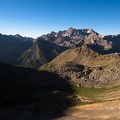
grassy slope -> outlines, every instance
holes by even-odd
[[[63,87],[55,89],[53,88],[51,91],[56,92],[54,91],[58,91],[54,94],[53,94],[52,93],[52,98],[50,98],[50,103],[52,100],[52,102],[54,101],[52,99],[53,99],[56,101],[65,101],[65,100],[69,102],[69,104],[70,102],[69,107],[72,106],[90,104],[102,102],[111,101],[120,99],[120,86],[113,86],[115,87],[103,88],[92,88],[76,87],[71,87],[71,89],[67,90],[67,87]],[[68,93],[69,94],[65,96],[62,94],[66,94],[64,93]],[[50,90],[48,87],[48,90],[49,92]],[[46,100],[49,101],[49,98]],[[71,90],[72,88],[72,92],[71,94]],[[47,92],[47,89],[46,90]],[[62,95],[62,98],[61,96]],[[75,97],[76,96],[78,97]],[[44,101],[45,103],[45,100]]]
[[[74,94],[78,96],[81,100],[81,102],[76,101],[78,100],[72,100],[75,102],[74,105],[78,104],[79,105],[89,104],[93,103],[102,102],[116,100],[120,99],[120,86],[113,86],[115,87],[103,88],[91,88],[77,87],[73,87]],[[71,97],[73,96],[69,97],[70,99],[74,99]]]

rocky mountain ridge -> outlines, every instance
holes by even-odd
[[[70,28],[67,30],[57,32],[53,32],[53,30],[50,34],[44,35],[38,38],[40,40],[44,40],[51,41],[55,43],[60,46],[64,46],[69,48],[73,48],[83,45],[81,44],[86,44],[90,46],[91,46],[91,47],[93,50],[95,46],[99,47],[98,48],[98,50],[96,49],[97,52],[102,53],[107,53],[107,49],[108,50],[112,49],[112,42],[103,38],[105,37],[101,35],[94,31],[95,30],[89,29],[77,29],[70,27],[72,28]],[[93,45],[94,47],[92,47]]]
[[[79,47],[74,49],[70,49],[64,52],[57,57],[49,63],[44,65],[41,68],[40,66],[40,70],[47,70],[58,74],[64,78],[67,78],[70,82],[73,85],[77,86],[92,87],[103,87],[118,84],[120,83],[120,53],[115,53],[104,55],[99,54],[95,52],[85,45],[81,46],[83,47]]]
[[[36,68],[44,64],[49,62],[53,59],[60,53],[66,50],[66,49],[70,49],[75,48],[84,44],[85,44],[91,48],[93,50],[101,54],[106,54],[110,53],[119,52],[120,50],[120,48],[114,46],[118,46],[119,43],[119,40],[117,40],[118,42],[116,42],[115,38],[113,37],[105,36],[99,34],[93,30],[91,29],[76,29],[71,27],[67,30],[65,30],[57,32],[52,31],[51,33],[44,35],[41,36],[37,38],[37,42],[27,51],[23,54],[22,53],[21,61],[22,59],[21,65],[27,67],[32,67]],[[42,45],[42,42],[46,42],[46,49],[51,48],[53,48],[52,49],[46,52],[43,51],[47,51],[43,48],[36,47],[38,43]],[[38,51],[41,53],[36,55],[39,56],[39,60],[37,57],[31,57],[34,56],[36,54],[35,49],[38,48]],[[57,53],[56,55],[51,54],[51,50],[52,50],[55,49],[55,53]],[[32,55],[30,55],[26,54],[26,52],[30,54]],[[119,34],[117,38],[118,39],[119,39]],[[49,57],[44,57],[47,56],[50,55]],[[113,38],[115,39],[113,40],[112,40]],[[34,63],[36,64],[33,64]],[[32,64],[34,65],[31,65]]]
[[[120,45],[120,35],[109,35],[105,36],[101,35],[93,30],[94,29],[76,29],[71,27],[67,30],[65,30],[57,32],[52,31],[51,33],[44,35],[41,36],[37,38],[36,43],[34,39],[20,36],[19,34],[14,36],[10,35],[10,36],[0,34],[0,51],[1,49],[0,57],[0,61],[3,62],[10,64],[17,65],[15,64],[20,65],[26,67],[38,68],[40,66],[49,62],[62,52],[68,49],[76,48],[85,44],[86,45],[90,48],[96,52],[100,54],[108,54],[113,53],[120,52],[119,43]]]

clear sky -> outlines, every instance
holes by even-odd
[[[40,35],[49,33],[52,31],[58,32],[60,30],[65,30],[71,27],[79,29],[82,28],[91,28],[97,32],[104,35],[109,34],[120,34],[120,0],[0,0],[0,33],[5,34],[19,34],[25,36],[33,37],[35,38],[40,36]]]

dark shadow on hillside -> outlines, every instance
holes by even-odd
[[[64,116],[64,111],[69,107],[75,104],[77,104],[72,101],[73,100],[73,96],[74,92],[70,84],[69,85],[69,80],[66,79],[66,80],[62,78],[58,75],[57,74],[44,71],[39,72],[35,70],[26,68],[21,68],[1,63],[0,64],[0,114],[0,120],[49,120],[57,118]]]
[[[108,42],[109,41],[113,43],[112,45],[112,49],[109,50],[109,53],[116,53],[116,52],[120,53],[120,34],[116,35],[111,36],[113,35],[111,35],[105,36],[104,40],[105,38]]]
[[[115,52],[120,53],[120,45],[119,47],[120,43],[120,34],[116,35],[109,35],[104,37],[104,39],[108,41],[108,42],[112,42],[112,48],[108,50],[105,50],[103,46],[95,45],[88,45],[90,48],[96,52],[98,52],[100,54],[106,54],[117,53]]]

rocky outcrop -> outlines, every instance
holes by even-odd
[[[51,69],[50,72],[56,73],[60,75],[63,78],[69,80],[70,84],[76,86],[93,87],[97,88],[102,87],[104,87],[112,85],[119,84],[120,82],[119,77],[120,79],[120,70],[119,68],[111,67],[105,67],[107,68],[101,67],[90,67],[77,64],[74,65],[74,63],[70,63],[70,66],[69,65],[69,64],[68,64],[60,69]]]

